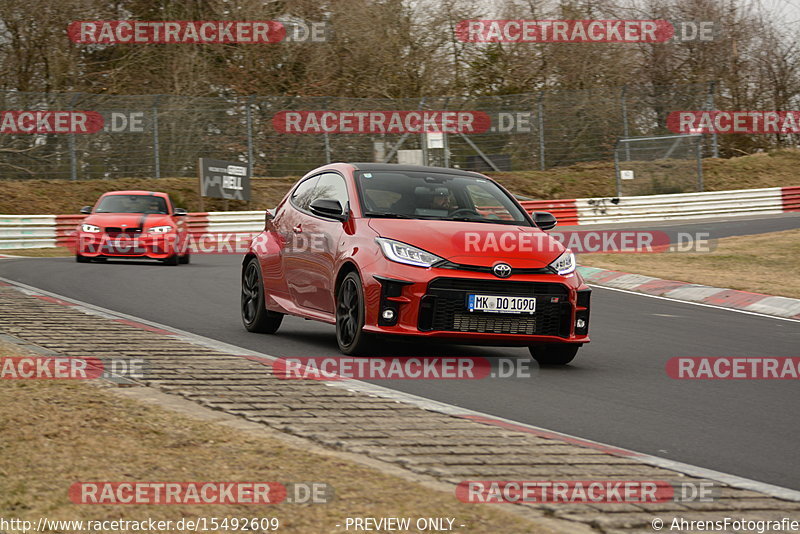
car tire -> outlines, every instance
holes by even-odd
[[[276,333],[282,322],[284,314],[267,310],[265,306],[265,295],[259,262],[257,258],[252,258],[243,270],[241,285],[241,300],[240,309],[243,323],[246,329],[251,332],[272,334]]]
[[[182,264],[189,264],[190,262],[191,255],[188,253],[184,255],[179,257],[179,263]]]
[[[75,258],[76,262],[81,263],[90,263],[91,259],[88,257],[84,256],[80,254],[76,254]]]
[[[534,360],[541,365],[554,366],[561,366],[569,364],[575,357],[582,344],[547,344],[545,345],[535,345],[529,347],[530,354]]]
[[[175,266],[179,265],[180,261],[180,257],[176,254],[168,257],[162,260],[165,265],[171,266]]]
[[[368,333],[363,330],[365,319],[364,291],[361,279],[356,272],[350,272],[341,281],[336,292],[336,336],[339,349],[345,355],[357,355],[362,354],[369,348],[370,337]]]

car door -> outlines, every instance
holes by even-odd
[[[341,244],[344,231],[343,222],[332,218],[314,215],[309,212],[303,223],[302,233],[298,234],[299,238],[297,256],[299,261],[303,266],[303,273],[307,284],[304,288],[304,301],[308,307],[333,314],[334,309],[333,288],[338,251]],[[339,173],[327,172],[319,176],[311,202],[318,199],[337,200],[345,211],[349,209],[349,201],[345,179]]]
[[[308,207],[312,200],[320,175],[315,175],[300,182],[293,191],[288,201],[276,216],[273,222],[279,237],[282,241],[281,255],[280,260],[282,268],[282,273],[290,299],[298,306],[305,307],[310,307],[310,294],[313,290],[310,281],[307,262],[303,255],[303,251],[308,225],[312,219]]]

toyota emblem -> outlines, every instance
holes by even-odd
[[[511,275],[512,271],[511,266],[505,263],[499,263],[493,266],[492,271],[494,275],[500,278],[507,278]]]

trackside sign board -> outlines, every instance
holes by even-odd
[[[233,162],[204,158],[200,158],[198,162],[201,196],[224,199],[250,201],[250,172],[249,165],[238,162]]]

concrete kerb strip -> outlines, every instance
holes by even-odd
[[[589,285],[640,293],[648,296],[707,305],[725,309],[741,311],[787,319],[800,320],[800,299],[768,295],[657,278],[591,267],[578,267],[579,271]],[[654,290],[655,283],[662,285],[661,290]]]
[[[328,386],[345,389],[350,391],[396,401],[430,411],[496,427],[512,430],[600,451],[607,454],[632,459],[644,464],[665,469],[689,476],[709,479],[736,488],[753,491],[787,501],[800,502],[800,491],[793,490],[679,462],[656,457],[517,422],[470,410],[352,379],[323,383]],[[23,293],[57,304],[67,305],[84,313],[110,319],[151,332],[163,334],[183,341],[247,359],[274,361],[278,357],[249,350],[143,319],[106,309],[10,280],[0,278],[0,285],[10,286]]]
[[[164,392],[152,387],[137,383],[133,383],[136,387],[111,387],[120,385],[117,380],[106,378],[100,381],[89,381],[88,383],[124,398],[155,406],[192,419],[224,426],[238,432],[244,432],[257,438],[272,439],[312,454],[361,465],[388,475],[394,476],[430,489],[450,494],[454,491],[451,484],[431,476],[411,471],[393,464],[360,454],[329,448],[303,437],[276,430],[271,427],[248,420],[240,416],[204,406],[184,397]],[[545,514],[512,504],[498,504],[501,510],[514,514],[526,520],[536,522],[537,532],[544,534],[554,533],[561,534],[590,534],[596,531],[584,523],[556,519]],[[0,334],[0,341],[17,345],[23,350],[46,355],[58,355],[59,353],[29,343],[22,339],[5,334]]]

